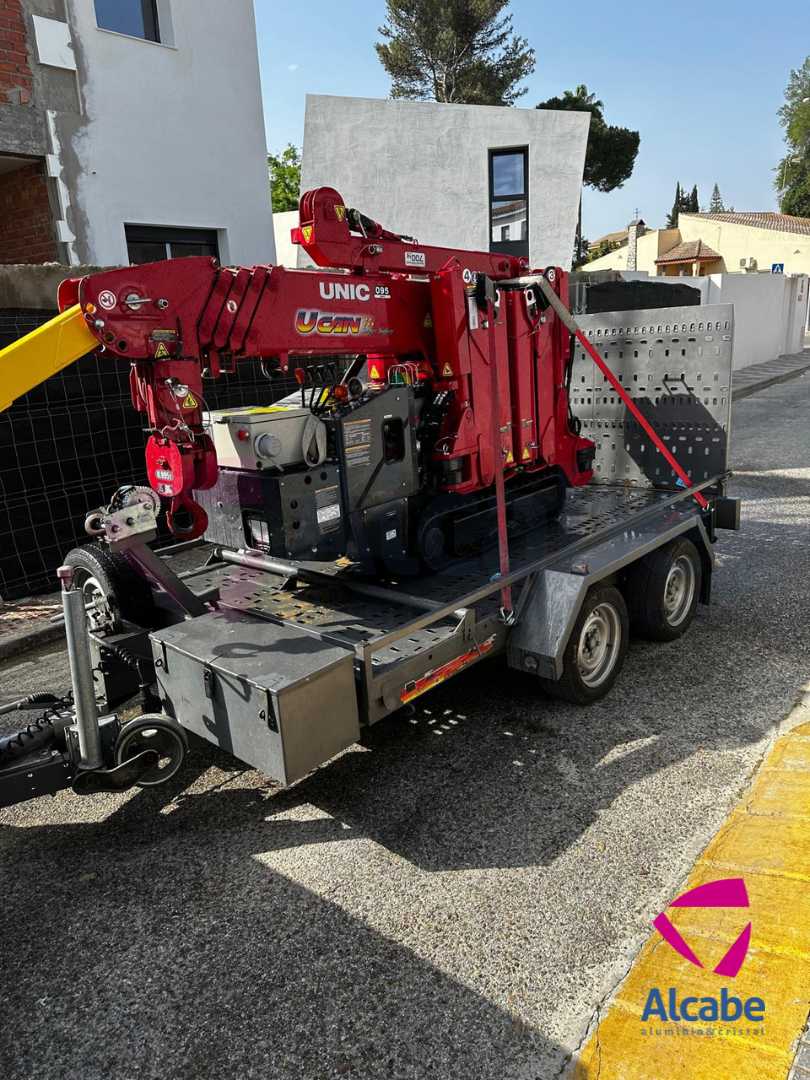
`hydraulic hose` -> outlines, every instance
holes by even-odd
[[[56,724],[57,717],[50,714],[46,714],[40,718],[22,729],[9,735],[0,738],[0,765],[14,759],[22,758],[36,751],[42,750],[52,744],[62,732],[66,723]]]
[[[57,705],[63,700],[50,693],[37,693],[0,706],[0,716],[9,714],[16,711],[23,711],[32,710],[44,705]]]
[[[58,716],[58,710],[69,708],[70,699],[42,691],[0,706],[0,715],[8,715],[14,712],[34,710],[46,706],[46,711],[38,719],[15,732],[0,737],[0,765],[45,748],[55,741],[61,735],[68,721]]]

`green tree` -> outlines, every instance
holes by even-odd
[[[785,103],[780,107],[778,115],[785,132],[787,152],[778,165],[776,172],[775,185],[779,194],[780,209],[784,213],[810,217],[810,56],[807,56],[801,68],[791,71],[785,94]]]
[[[675,195],[672,208],[667,218],[666,225],[667,228],[676,228],[679,214],[683,208],[683,195],[679,180],[676,184]]]
[[[279,212],[297,209],[300,196],[301,152],[291,143],[278,155],[268,155],[268,165],[270,180],[272,212]]]
[[[591,248],[590,242],[585,237],[576,237],[572,255],[572,269],[577,270],[589,260],[589,252]]]
[[[677,182],[673,206],[667,218],[666,225],[667,228],[676,228],[678,224],[678,218],[680,213],[695,213],[699,212],[699,199],[697,185],[695,185],[690,193]]]
[[[567,90],[560,96],[550,98],[536,105],[538,109],[581,111],[589,112],[591,116],[583,180],[583,184],[601,192],[608,192],[622,186],[632,173],[640,142],[640,132],[621,127],[607,124],[604,117],[604,104],[581,83],[573,90]]]
[[[716,182],[713,188],[709,208],[709,213],[720,213],[725,212],[725,208],[718,184]]]
[[[621,247],[622,243],[618,241],[603,240],[594,245],[585,245],[582,261],[580,265],[585,265]],[[578,268],[575,265],[574,269]]]
[[[537,109],[545,109],[589,112],[591,116],[582,185],[607,193],[622,186],[632,173],[640,142],[640,132],[608,124],[604,117],[604,103],[588,90],[587,85],[581,84],[573,90],[565,90],[562,96],[553,97],[537,105]],[[575,246],[575,264],[581,263],[585,255],[581,231],[581,198]]]
[[[535,68],[535,53],[526,40],[512,32],[512,15],[506,13],[510,0],[386,0],[386,22],[378,29],[385,41],[375,43],[376,53],[392,80],[391,97],[396,98],[431,100],[442,102],[510,106],[527,91],[519,85]]]

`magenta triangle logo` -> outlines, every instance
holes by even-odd
[[[675,899],[669,907],[716,908],[749,908],[749,899],[743,878],[728,878],[709,882],[691,889]],[[752,926],[750,920],[712,971],[719,976],[734,978],[741,968],[748,952]],[[660,913],[652,923],[667,943],[678,953],[695,966],[703,968],[703,964],[664,912]]]

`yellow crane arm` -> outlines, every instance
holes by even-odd
[[[88,326],[78,303],[0,351],[0,412],[6,410],[15,400],[97,347],[100,343]]]

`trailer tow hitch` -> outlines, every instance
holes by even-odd
[[[72,691],[70,695],[59,698],[52,694],[35,694],[0,707],[0,715],[43,708],[39,718],[15,732],[0,737],[0,808],[69,788],[79,795],[122,792],[136,785],[146,787],[166,782],[178,771],[186,755],[187,739],[181,727],[169,716],[149,713],[123,723],[116,713],[100,716],[96,698],[83,591],[74,585],[72,566],[59,568]]]

